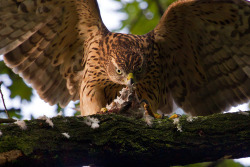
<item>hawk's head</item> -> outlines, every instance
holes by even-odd
[[[105,38],[107,39],[103,41],[103,50],[104,56],[109,59],[106,59],[106,63],[104,66],[109,77],[113,82],[123,85],[126,85],[139,82],[144,78],[147,71],[147,64],[150,50],[149,45],[146,39],[142,36],[138,36],[130,34],[126,34],[112,33]]]

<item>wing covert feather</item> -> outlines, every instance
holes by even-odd
[[[81,77],[79,77],[84,68],[82,61],[87,58],[83,53],[91,39],[100,37],[102,33],[108,31],[101,20],[100,13],[96,0],[88,0],[82,1],[74,0],[70,1],[50,0],[0,0],[0,54],[4,54],[4,60],[7,65],[12,68],[14,72],[18,73],[36,89],[41,98],[52,105],[58,103],[63,107],[67,105],[70,100],[79,100],[79,89],[81,82]]]
[[[194,115],[206,115],[227,110],[232,106],[249,101],[250,97],[250,2],[242,0],[183,0],[175,2],[165,13],[160,22],[154,30],[156,43],[159,47],[159,52],[162,58],[164,74],[167,76],[165,81],[176,103],[186,111]]]

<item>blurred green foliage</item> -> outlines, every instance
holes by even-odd
[[[31,100],[32,90],[32,88],[28,87],[23,81],[23,80],[20,76],[13,73],[11,69],[6,66],[3,61],[0,61],[0,75],[3,74],[8,74],[9,78],[11,79],[12,83],[10,86],[5,86],[10,90],[11,90],[10,98],[15,98],[17,96],[19,96],[23,102],[23,100],[29,101]]]
[[[145,34],[149,32],[154,29],[154,28],[158,23],[165,9],[173,2],[177,0],[153,0],[155,1],[149,0],[132,0],[128,1],[120,0],[114,0],[122,3],[122,7],[119,11],[127,14],[127,19],[122,21],[122,25],[119,29],[114,31],[119,31],[125,28],[127,28],[128,29],[130,33],[140,35]]]
[[[32,90],[32,88],[26,85],[22,78],[18,75],[14,73],[13,72],[12,70],[5,65],[3,61],[0,61],[0,78],[2,79],[5,77],[2,75],[7,74],[9,78],[12,82],[11,85],[7,86],[3,81],[3,84],[2,85],[6,87],[6,88],[10,90],[10,96],[9,98],[13,99],[16,97],[20,97],[21,102],[24,101],[30,102],[31,100],[31,96],[33,95]],[[16,108],[8,108],[8,113],[11,118],[16,118],[21,119],[22,117],[20,108],[14,109]],[[3,113],[5,114],[5,111],[1,109],[0,114]],[[2,99],[0,99],[0,105],[3,105]],[[4,98],[6,98],[5,96]]]

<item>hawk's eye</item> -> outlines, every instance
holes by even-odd
[[[122,73],[123,72],[119,69],[116,69],[117,74],[121,75]]]
[[[139,73],[143,72],[142,71],[142,68],[140,66],[137,71]]]

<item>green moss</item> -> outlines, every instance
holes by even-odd
[[[17,149],[22,151],[25,155],[27,155],[33,152],[34,144],[37,143],[33,141],[37,139],[36,138],[32,136],[23,137],[11,136],[4,136],[3,136],[1,141],[0,139],[0,152],[5,152],[13,149]]]
[[[17,148],[18,148],[26,155],[28,155],[32,153],[36,142],[34,142],[34,139],[36,138],[30,139],[32,137],[30,136],[31,137],[26,137],[19,140],[18,140],[17,144]]]
[[[5,135],[3,135],[2,137],[1,135],[0,142],[0,152],[4,152],[8,151],[12,149],[16,149],[16,143],[18,139],[17,138],[17,137]]]
[[[129,118],[117,115],[90,116],[100,119],[100,128],[93,129],[84,123],[84,118],[67,117],[65,118],[53,118],[54,128],[50,127],[48,124],[41,120],[27,121],[28,130],[20,130],[20,128],[14,125],[2,126],[0,128],[3,134],[0,138],[0,152],[8,151],[13,148],[22,150],[27,155],[32,155],[34,149],[34,154],[47,155],[51,158],[57,159],[61,156],[58,150],[62,150],[69,153],[73,148],[77,153],[74,157],[79,156],[80,159],[82,155],[79,152],[91,157],[103,157],[104,155],[113,156],[122,155],[129,157],[145,157],[143,156],[153,157],[155,153],[159,153],[184,149],[185,150],[189,149],[192,145],[200,146],[195,149],[201,149],[208,147],[212,144],[217,143],[223,144],[227,142],[231,139],[233,141],[246,138],[250,135],[247,133],[249,122],[241,122],[244,116],[240,115],[234,115],[227,119],[223,118],[220,114],[218,115],[209,117],[209,119],[199,117],[190,122],[187,121],[187,116],[180,117],[180,122],[183,132],[177,131],[176,127],[170,119],[153,120],[153,126],[148,126],[143,119]],[[230,136],[227,135],[232,133],[234,127],[241,132]],[[65,138],[61,133],[68,132],[71,139]],[[228,120],[230,121],[229,125],[234,125],[225,127],[225,125]],[[223,137],[229,140],[221,140]],[[238,119],[236,123],[233,119]],[[41,158],[38,156],[33,159]],[[228,149],[224,145],[223,148]],[[218,150],[223,149],[219,147]]]

